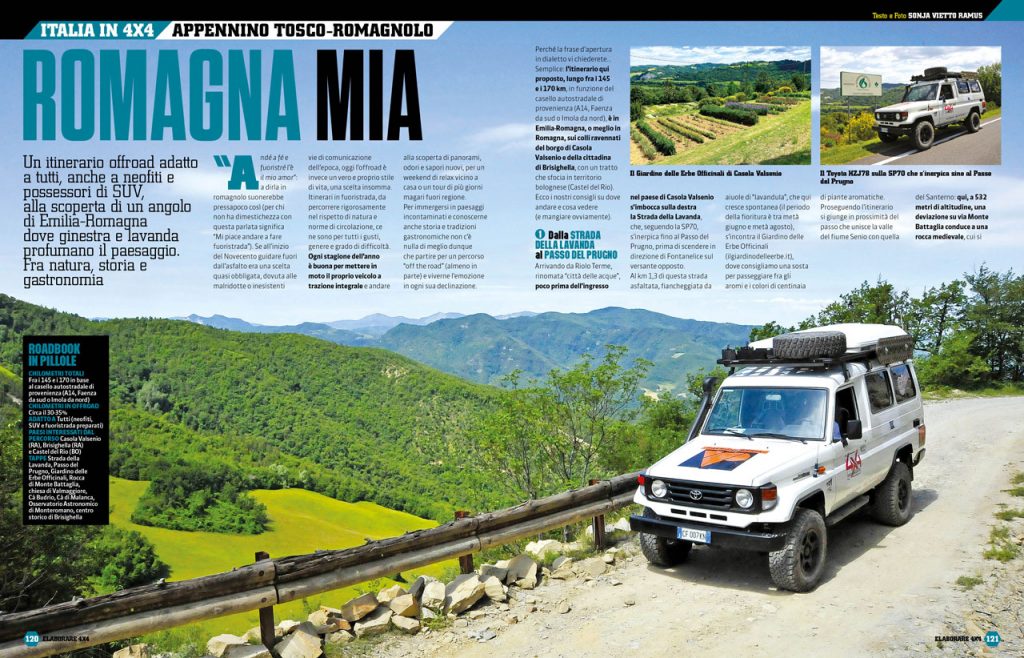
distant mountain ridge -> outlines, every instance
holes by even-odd
[[[543,378],[551,369],[572,367],[583,353],[600,354],[606,344],[626,345],[631,358],[643,357],[655,363],[644,386],[653,390],[661,388],[681,389],[687,374],[696,369],[713,365],[722,347],[745,343],[751,326],[682,319],[646,310],[611,307],[583,313],[527,312],[504,315],[439,313],[423,318],[373,315],[357,320],[277,326],[259,325],[235,318],[190,316],[186,320],[213,327],[252,333],[299,333],[350,346],[379,346],[473,382],[496,384],[512,370],[521,370],[526,378]]]

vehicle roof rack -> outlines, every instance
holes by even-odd
[[[744,346],[737,348],[728,347],[722,350],[722,357],[715,362],[728,367],[745,366],[767,366],[822,369],[854,362],[865,362],[874,359],[885,365],[907,360],[913,356],[913,338],[905,334],[884,337],[852,347],[840,355],[802,358],[784,358],[776,356],[773,348]]]
[[[934,73],[926,75],[911,75],[911,82],[935,81],[952,78],[957,79],[967,77],[963,72],[959,72],[947,71],[949,72],[938,73]]]

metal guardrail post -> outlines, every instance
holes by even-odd
[[[475,572],[472,554],[459,556],[459,565],[461,574],[469,574]],[[457,510],[454,515],[456,520],[464,519],[469,516],[468,511],[462,510]]]
[[[592,525],[595,547],[599,550],[603,550],[606,544],[605,537],[605,519],[603,514],[593,517]],[[600,480],[596,479],[591,479],[588,483],[591,485],[599,484]]]
[[[258,609],[259,613],[260,635],[262,644],[271,652],[276,642],[274,612],[273,605]],[[264,551],[256,551],[255,558],[256,562],[269,559],[269,554]]]

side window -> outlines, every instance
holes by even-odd
[[[916,397],[916,388],[909,368],[906,364],[894,366],[890,369],[896,401],[898,404]]]
[[[835,401],[835,422],[839,424],[841,435],[846,435],[848,431],[848,421],[859,418],[855,395],[852,387],[847,387],[837,391]]]
[[[869,402],[872,413],[878,413],[893,405],[892,394],[892,390],[887,372],[883,370],[869,373],[865,376],[865,381],[868,393]]]
[[[939,100],[948,100],[953,98],[953,94],[952,85],[948,84],[942,84]]]
[[[970,92],[970,86],[967,80],[959,79],[957,83],[958,92],[961,94],[965,94]]]
[[[980,82],[977,80],[970,80],[969,83],[970,91],[974,93],[979,93],[983,90],[981,90]]]

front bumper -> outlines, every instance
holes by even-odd
[[[913,130],[913,125],[893,124],[885,124],[875,123],[875,132],[899,136],[903,136],[911,134]]]
[[[633,531],[674,539],[678,537],[677,528],[710,531],[710,545],[713,546],[761,552],[769,552],[780,550],[785,544],[787,534],[775,532],[762,532],[716,525],[693,524],[660,517],[654,518],[634,515],[630,516],[630,526]]]

